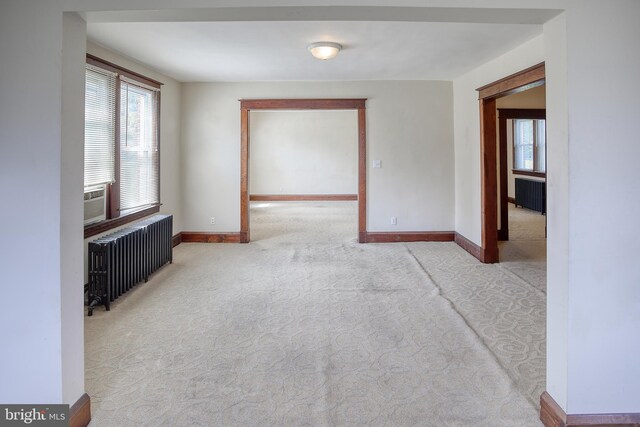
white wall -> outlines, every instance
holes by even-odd
[[[358,185],[357,167],[358,163],[357,151],[358,142],[357,111],[314,110],[310,111],[257,111],[250,112],[250,194],[356,194]]]
[[[497,99],[497,108],[530,109],[545,109],[546,105],[545,86],[543,85],[532,89]],[[515,178],[517,177],[537,181],[545,181],[545,178],[541,178],[529,176],[516,176],[513,172],[513,120],[507,120],[507,153],[508,197],[515,198]]]
[[[63,37],[62,64],[63,77],[62,108],[61,192],[61,224],[60,235],[61,259],[61,275],[62,289],[61,293],[62,349],[62,402],[73,402],[84,390],[84,310],[78,309],[84,306],[84,296],[77,285],[83,283],[83,252],[82,248],[83,228],[76,225],[83,222],[83,210],[76,208],[83,205],[84,139],[84,106],[85,90],[84,86],[85,68],[83,64],[86,33],[86,23],[75,13],[65,13],[63,17],[64,32]],[[75,208],[68,209],[69,205]]]
[[[640,177],[637,172],[640,149],[638,122],[640,115],[640,55],[636,45],[640,37],[640,2],[631,0],[602,1],[584,0],[571,2],[571,9],[567,14],[567,74],[569,157],[569,233],[568,381],[568,408],[571,413],[640,412],[640,264],[637,259],[640,252],[640,198]]]
[[[454,80],[453,84],[454,98],[454,115],[455,119],[454,128],[455,150],[455,230],[478,245],[481,245],[481,204],[480,157],[480,131],[478,94],[476,89],[506,76],[544,61],[544,52],[543,37],[539,36],[511,51],[497,58]]]
[[[239,232],[240,202],[239,148],[240,134],[240,111],[238,98],[276,98],[367,97],[368,214],[368,231],[425,231],[453,229],[453,203],[452,88],[451,82],[388,81],[362,82],[187,83],[183,85],[182,121],[183,125],[182,144],[184,161],[183,178],[185,229],[192,231]],[[373,170],[370,166],[373,159],[382,160],[382,168]],[[391,216],[398,217],[398,226],[389,225]],[[208,219],[212,216],[216,216],[216,225],[210,225]]]
[[[3,340],[0,355],[0,401],[4,403],[45,402],[63,403],[63,394],[74,393],[78,399],[83,390],[63,390],[62,321],[62,295],[67,296],[65,280],[74,274],[68,267],[68,258],[63,258],[61,249],[75,251],[61,235],[61,221],[68,195],[61,185],[71,177],[63,176],[62,165],[62,50],[63,21],[61,12],[54,20],[51,14],[38,7],[23,7],[19,1],[6,1],[0,5],[0,103],[0,198],[3,202],[0,247],[1,296],[0,301],[0,336]],[[72,27],[65,36],[65,56],[73,56]],[[68,373],[65,384],[83,380],[83,370]],[[68,94],[65,112],[74,108],[73,95]],[[69,123],[65,136],[74,134],[74,123]],[[79,202],[69,209],[73,216],[81,206]],[[64,87],[69,90],[69,79],[64,79]],[[78,307],[69,307],[65,302],[65,309],[82,310]]]
[[[564,410],[568,410],[567,370],[568,356],[568,331],[567,312],[568,308],[569,260],[569,171],[567,81],[567,41],[566,16],[563,14],[544,25],[546,90],[547,94],[547,137],[550,142],[547,151],[547,241],[547,391]]]

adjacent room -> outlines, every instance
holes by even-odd
[[[326,239],[331,239],[334,234],[340,238],[345,235],[356,241],[358,236],[357,212],[358,172],[358,122],[357,111],[341,110],[258,110],[250,112],[249,142],[250,157],[249,168],[250,220],[251,242],[287,235],[287,239],[304,240],[302,235],[311,229],[322,230]]]

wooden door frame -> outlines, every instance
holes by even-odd
[[[366,102],[366,98],[342,98],[338,99],[240,99],[241,125],[241,150],[240,215],[240,243],[246,243],[250,242],[249,199],[249,168],[250,126],[249,119],[251,110],[357,110],[358,116],[357,120],[358,132],[358,239],[360,243],[366,243]]]
[[[508,168],[506,167],[508,163],[507,128],[507,120],[514,119],[546,119],[546,109],[503,108],[498,108],[499,161],[500,167],[499,171],[500,191],[500,227],[498,231],[498,241],[509,241],[508,206]],[[522,175],[530,175],[539,176],[544,174],[533,172],[533,173],[517,172]]]
[[[496,100],[502,97],[527,90],[545,84],[545,64],[543,62],[508,76],[477,89],[479,97],[480,122],[481,202],[481,225],[482,229],[481,254],[481,261],[485,263],[495,263],[499,261],[498,248],[498,238],[497,217],[498,205],[497,182],[497,133]]]

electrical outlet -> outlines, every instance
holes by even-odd
[[[215,225],[216,223],[216,218],[214,217],[210,217],[210,223],[211,225]]]
[[[397,225],[397,217],[391,217],[391,224],[393,225]]]
[[[373,160],[373,168],[381,168],[381,160]]]

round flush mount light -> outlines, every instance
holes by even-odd
[[[342,48],[341,44],[330,42],[317,42],[309,45],[308,49],[315,58],[323,60],[327,60],[335,57]]]

